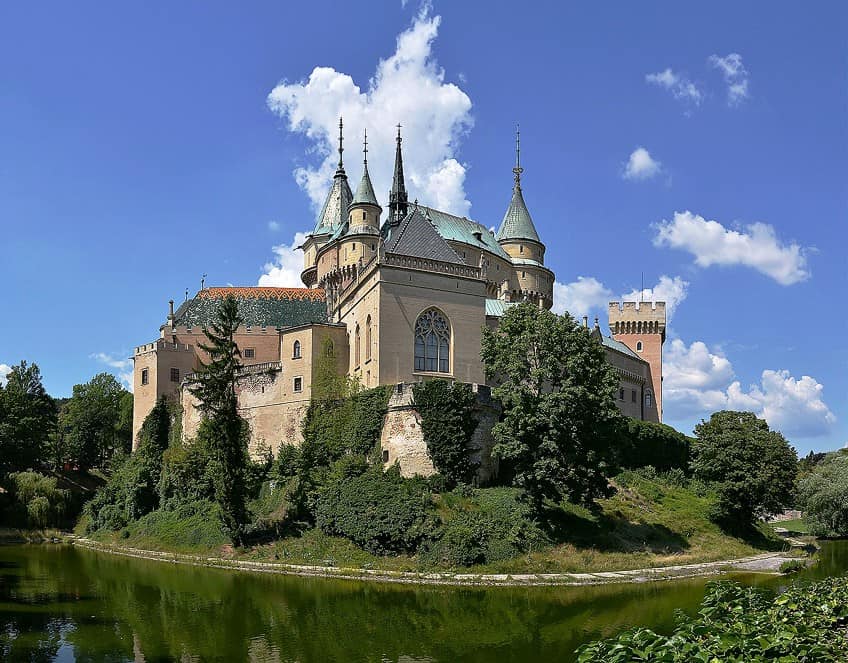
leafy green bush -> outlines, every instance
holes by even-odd
[[[789,560],[783,562],[779,567],[780,574],[789,574],[801,571],[807,568],[807,564],[806,561],[799,559]]]
[[[3,520],[22,528],[29,527],[36,528],[59,527],[65,524],[65,518],[70,501],[70,492],[57,487],[57,478],[45,476],[36,472],[27,471],[8,474],[10,493],[6,516]]]
[[[444,478],[449,488],[461,483],[471,483],[476,469],[471,457],[470,441],[478,422],[474,414],[476,398],[469,385],[458,383],[452,384],[444,380],[433,380],[418,384],[413,387],[414,404],[422,419],[422,431],[429,455],[436,469]]]
[[[633,419],[628,419],[625,435],[625,442],[622,447],[621,467],[633,469],[650,465],[661,472],[673,469],[688,471],[690,460],[691,439],[670,426],[664,424]]]
[[[230,539],[223,533],[221,525],[222,521],[220,508],[216,503],[209,500],[172,502],[170,507],[156,510],[127,525],[130,538],[150,539],[158,546],[163,546],[169,549],[186,549],[199,548],[204,549],[229,543]]]
[[[840,453],[830,454],[804,476],[799,479],[797,489],[798,506],[804,511],[804,518],[812,534],[820,536],[848,536],[848,502],[845,498],[848,493],[848,457]]]
[[[429,508],[430,496],[423,481],[402,478],[397,467],[392,467],[384,473],[379,465],[358,476],[350,477],[339,473],[321,489],[316,506],[316,524],[326,534],[345,536],[363,548],[375,554],[382,554],[413,551],[424,537],[430,528]]]
[[[577,652],[578,663],[629,663],[633,661],[649,661],[675,663],[703,662],[744,663],[768,661],[844,661],[848,656],[848,641],[845,637],[844,629],[848,614],[848,577],[828,578],[813,585],[797,583],[776,597],[757,589],[730,582],[710,583],[698,614],[693,618],[681,616],[678,625],[670,635],[660,635],[649,629],[639,628],[626,631],[613,638],[584,645]]]

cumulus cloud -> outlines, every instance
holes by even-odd
[[[643,147],[637,147],[630,155],[624,167],[622,178],[630,180],[645,180],[653,177],[661,172],[661,163],[653,158],[647,149]]]
[[[671,92],[675,99],[687,105],[699,106],[703,99],[703,93],[694,83],[685,76],[679,73],[675,73],[670,67],[660,72],[650,73],[645,76],[646,83],[656,85]]]
[[[605,310],[612,296],[612,291],[606,287],[594,277],[579,276],[577,280],[566,284],[555,281],[553,295],[554,302],[552,310],[556,313],[561,314],[567,311],[574,317],[579,319],[593,312],[599,313]]]
[[[737,53],[732,53],[723,57],[713,54],[708,60],[710,64],[721,72],[727,85],[727,97],[728,105],[733,106],[737,106],[749,96],[749,75],[743,64],[741,56]]]
[[[356,84],[350,75],[329,67],[316,67],[305,81],[281,82],[268,95],[267,103],[271,110],[287,121],[289,130],[307,137],[312,154],[318,155],[320,162],[296,168],[295,176],[298,183],[309,196],[316,210],[323,204],[337,161],[336,147],[339,115],[344,117],[346,168],[355,185],[361,173],[361,142],[364,128],[368,130],[369,170],[379,199],[385,202],[391,183],[397,123],[403,124],[405,176],[410,197],[460,215],[466,215],[471,207],[464,190],[466,167],[457,157],[460,140],[472,125],[470,98],[459,86],[446,81],[445,71],[438,66],[433,54],[433,44],[438,34],[441,17],[431,15],[429,3],[425,3],[408,28],[397,37],[395,53],[379,62],[365,90]]]
[[[837,419],[823,400],[823,385],[811,376],[793,377],[788,370],[763,370],[759,382],[744,388],[736,376],[730,360],[718,349],[711,349],[704,342],[696,341],[688,345],[680,339],[673,339],[664,352],[664,376],[663,385],[664,413],[669,420],[680,420],[695,417],[705,417],[715,411],[723,409],[752,411],[768,422],[770,426],[790,436],[815,437],[830,433]]]
[[[112,369],[113,372],[127,390],[133,391],[133,360],[121,358],[112,354],[101,352],[90,354],[90,358]]]
[[[4,363],[0,363],[0,387],[6,384],[8,374],[11,372],[12,368],[11,366]]]
[[[295,234],[291,244],[281,244],[273,247],[274,258],[272,262],[266,263],[263,268],[264,272],[259,279],[258,286],[287,287],[304,287],[300,277],[303,267],[303,253],[299,249],[306,237],[306,233],[299,232]]]
[[[666,310],[667,320],[670,321],[680,303],[687,298],[689,283],[678,276],[672,277],[663,274],[656,285],[651,288],[646,288],[642,291],[635,289],[620,296],[623,301],[630,301],[651,303],[660,302],[666,302]]]
[[[701,267],[739,265],[750,267],[770,277],[782,285],[790,285],[808,279],[810,274],[807,268],[806,250],[796,243],[785,244],[779,240],[773,227],[764,223],[749,224],[742,231],[730,230],[717,221],[704,219],[702,216],[686,211],[675,213],[671,221],[664,220],[656,226],[657,233],[654,239],[655,246],[682,249],[690,252],[695,258],[695,263]]]

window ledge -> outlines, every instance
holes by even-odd
[[[426,371],[413,371],[413,375],[425,377],[439,377],[443,378],[454,379],[453,373],[434,372]]]

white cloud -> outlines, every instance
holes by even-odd
[[[0,363],[0,387],[6,384],[8,374],[11,372],[12,368],[11,366],[4,363]]]
[[[727,93],[728,97],[728,105],[733,106],[738,105],[749,96],[748,88],[749,82],[749,75],[743,64],[741,56],[737,53],[731,53],[724,57],[721,57],[715,54],[711,55],[708,61],[715,68],[721,72],[728,87]]]
[[[577,281],[566,284],[555,281],[553,295],[554,302],[552,310],[556,313],[561,314],[567,311],[578,320],[594,311],[598,313],[606,310],[609,301],[611,301],[612,292],[594,277],[579,276]]]
[[[272,232],[276,232],[280,230],[281,226],[279,222],[271,220],[267,224],[268,230]]]
[[[661,169],[661,163],[653,158],[650,154],[648,150],[643,147],[637,147],[630,155],[625,167],[622,175],[624,179],[635,180],[644,180],[649,179],[660,173]]]
[[[391,183],[397,123],[403,124],[405,175],[410,197],[460,215],[467,214],[470,208],[464,189],[466,166],[457,159],[457,151],[462,137],[473,124],[470,97],[456,85],[445,81],[445,72],[437,64],[432,52],[433,43],[438,34],[441,16],[431,16],[429,3],[425,3],[408,28],[398,36],[394,53],[377,64],[375,72],[364,92],[349,75],[330,67],[316,67],[305,81],[278,84],[268,96],[268,106],[288,123],[289,130],[304,135],[310,144],[311,152],[319,156],[321,163],[298,167],[295,172],[296,180],[309,196],[316,210],[323,204],[337,161],[336,147],[339,115],[344,117],[346,167],[354,189],[361,174],[361,143],[364,128],[368,130],[369,170],[379,199],[385,202]]]
[[[133,360],[128,358],[126,359],[120,358],[104,352],[98,352],[90,355],[89,357],[111,368],[126,389],[133,392]]]
[[[258,286],[291,287],[304,287],[300,277],[303,267],[303,253],[299,249],[306,237],[306,233],[297,232],[290,245],[282,244],[272,247],[276,258],[264,266],[264,273],[259,277]]]
[[[754,384],[745,389],[735,377],[734,369],[729,359],[716,349],[710,349],[704,342],[696,341],[688,346],[681,339],[675,339],[665,348],[663,369],[664,375],[663,385],[664,413],[667,419],[678,420],[696,417],[707,417],[712,412],[723,409],[751,411],[767,421],[771,427],[791,436],[813,437],[828,434],[837,419],[823,400],[823,386],[814,377],[806,376],[797,379],[786,370],[763,370],[759,384]]]
[[[756,223],[746,226],[744,231],[729,230],[716,220],[707,221],[702,216],[686,211],[675,213],[672,221],[663,221],[656,226],[657,234],[654,240],[655,246],[683,249],[694,255],[696,264],[702,267],[714,265],[741,265],[750,267],[770,277],[782,285],[790,285],[807,279],[810,275],[807,269],[806,250],[796,243],[785,245],[777,237],[773,227],[764,223]]]
[[[670,68],[667,68],[660,72],[650,73],[645,76],[646,82],[656,85],[670,91],[676,100],[696,106],[700,105],[703,99],[703,94],[699,88],[693,82],[683,75],[678,73],[673,72]]]
[[[663,274],[656,285],[651,288],[646,288],[642,291],[635,289],[621,296],[622,301],[630,301],[652,303],[661,301],[666,302],[666,315],[669,323],[680,303],[687,298],[689,283],[678,276],[672,277]]]

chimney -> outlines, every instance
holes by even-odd
[[[172,329],[175,327],[174,310],[174,301],[169,299],[169,307],[168,322]]]

